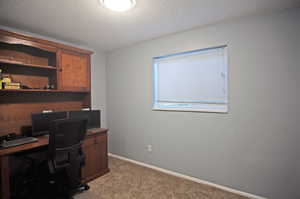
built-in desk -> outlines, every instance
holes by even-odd
[[[108,167],[107,144],[107,135],[108,129],[100,128],[98,129],[88,130],[86,136],[85,140],[83,144],[83,150],[86,156],[86,162],[85,166],[82,171],[83,182],[87,182],[101,176],[109,171]],[[9,160],[11,155],[28,150],[35,149],[42,147],[46,147],[49,142],[48,136],[42,136],[38,137],[38,141],[34,143],[31,143],[9,148],[4,149],[0,149],[0,163],[1,185],[1,199],[10,199],[10,162]]]

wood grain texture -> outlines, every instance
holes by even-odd
[[[90,90],[90,69],[88,56],[76,53],[65,51],[60,51],[59,68],[59,88],[63,90]]]
[[[30,38],[20,34],[16,34],[8,31],[2,30],[0,28],[0,42],[2,42],[15,45],[22,45],[34,47],[43,50],[51,52],[55,52],[57,51],[57,47],[49,45],[45,44],[47,43],[38,42],[38,39],[37,41],[33,41],[36,39]]]
[[[85,166],[82,171],[82,175],[83,179],[93,179],[97,176],[102,174],[108,171],[108,166],[107,145],[107,134],[98,135],[90,137],[86,139],[84,144],[83,145],[83,150],[86,155]]]
[[[0,135],[3,135],[14,132],[18,134],[31,133],[31,113],[40,113],[44,110],[61,111],[79,110],[91,107],[91,96],[90,89],[91,85],[90,74],[90,55],[94,52],[70,46],[25,35],[7,31],[0,29],[0,67],[3,71],[11,76],[13,80],[34,89],[0,90]],[[1,199],[9,199],[9,168],[8,155],[21,151],[46,146],[49,140],[40,138],[38,142],[0,150],[1,164]],[[99,137],[103,137],[102,133],[107,133],[107,131],[98,130],[97,132],[89,132],[87,136],[87,140],[91,139],[96,143],[89,145],[86,151],[89,162],[97,158],[103,158],[108,157],[103,153],[107,153],[106,144]],[[100,175],[104,172],[104,163],[108,160],[101,160],[97,159],[95,164],[88,163],[86,179],[90,179]],[[47,85],[54,85],[55,90],[42,90]]]
[[[1,199],[10,199],[10,184],[9,186],[10,178],[9,180],[10,174],[9,176],[10,172],[9,161],[9,156],[0,156],[0,163],[1,173],[0,171],[1,179]]]
[[[56,67],[52,66],[45,65],[35,64],[30,63],[30,64],[15,60],[10,60],[6,58],[1,58],[1,55],[0,57],[0,64],[2,65],[6,64],[4,65],[10,65],[22,67],[29,67],[43,69],[52,70],[56,70]]]
[[[40,136],[42,137],[39,137],[37,142],[26,144],[14,147],[7,148],[5,149],[1,149],[0,152],[0,156],[5,156],[16,153],[32,149],[37,148],[48,145],[49,141],[48,137],[44,136]]]
[[[46,66],[50,65],[51,61],[50,62],[50,57],[35,56],[30,54],[29,52],[24,52],[20,51],[20,48],[15,48],[18,50],[6,49],[0,49],[0,58],[5,60],[9,60],[26,64],[41,65],[46,65]],[[1,48],[1,44],[0,46]]]
[[[39,138],[38,136],[38,141],[33,143],[30,143],[18,146],[2,149],[0,149],[0,157],[5,156],[16,153],[32,149],[41,147],[46,146],[49,144],[49,137],[47,136],[40,136]],[[94,144],[95,140],[102,136],[102,137],[107,135],[108,129],[100,128],[99,128],[92,131],[87,131],[86,137],[83,145],[85,146],[89,146],[93,144]],[[103,142],[107,141],[108,140],[103,140]],[[92,143],[91,141],[92,139]]]
[[[11,74],[11,75],[13,82],[18,82],[31,88],[43,89],[46,86],[50,84],[51,78],[47,76],[41,76],[21,74]]]
[[[14,132],[18,134],[30,132],[31,122],[32,124],[31,117],[31,113],[40,113],[44,110],[63,111],[80,110],[82,106],[82,101],[68,101],[67,102],[65,98],[63,101],[37,102],[23,102],[11,104],[0,104],[0,135],[4,135],[9,133]],[[48,96],[50,99],[54,97]],[[44,95],[40,97],[45,97]]]
[[[41,48],[44,49],[49,49],[47,50],[56,52],[58,48],[59,49],[71,50],[72,51],[79,52],[81,53],[90,55],[94,53],[93,52],[88,50],[86,50],[79,48],[63,44],[56,42],[46,40],[34,37],[24,34],[17,33],[0,29],[0,41],[3,41],[13,43],[21,43],[25,45],[28,45]]]
[[[108,166],[107,145],[107,135],[108,129],[98,128],[99,129],[88,130],[83,144],[83,148],[86,156],[87,165],[83,168],[83,177],[82,182],[88,182],[108,172],[109,172]],[[0,159],[1,189],[0,187],[1,193],[1,199],[10,199],[10,170],[9,159],[10,155],[28,150],[35,149],[42,147],[46,147],[49,143],[49,137],[45,136],[38,137],[38,141],[34,143],[30,143],[14,147],[4,149],[0,149]]]
[[[44,110],[63,111],[74,110],[78,110],[91,107],[90,78],[90,57],[91,51],[86,51],[82,49],[75,48],[61,44],[2,30],[0,30],[0,67],[5,73],[9,74],[14,82],[18,82],[33,89],[7,90],[0,90],[0,136],[11,132],[22,133],[26,133],[30,131],[32,113],[38,113]],[[54,90],[42,90],[46,85],[54,85]]]
[[[70,93],[85,94],[87,95],[91,93],[88,91],[78,91],[66,90],[50,89],[52,90],[46,89],[0,89],[0,95],[1,93],[6,95],[7,94],[12,93],[16,95],[20,95],[20,93],[43,93],[47,94],[56,93]],[[2,98],[1,100],[0,98],[0,102],[3,102]]]
[[[4,72],[4,73],[9,75],[12,78],[13,82],[18,82],[31,88],[40,88],[40,89],[50,84],[55,85],[56,85],[56,71],[54,70],[40,70],[39,68],[23,67],[15,67],[12,65],[1,65],[0,67]]]

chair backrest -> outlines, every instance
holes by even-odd
[[[60,120],[56,120],[52,122],[50,126],[49,149],[49,159],[53,161],[54,167],[63,166],[70,163],[72,156],[76,155],[81,148],[82,143],[86,132],[87,120],[79,119],[62,119]]]

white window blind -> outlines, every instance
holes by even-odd
[[[154,57],[154,97],[153,108],[160,110],[173,110],[196,111],[223,112],[228,112],[228,101],[227,90],[228,84],[227,49],[226,45],[218,47],[197,50],[159,57]]]

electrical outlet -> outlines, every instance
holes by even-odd
[[[147,148],[148,152],[152,152],[152,145],[148,145]]]

